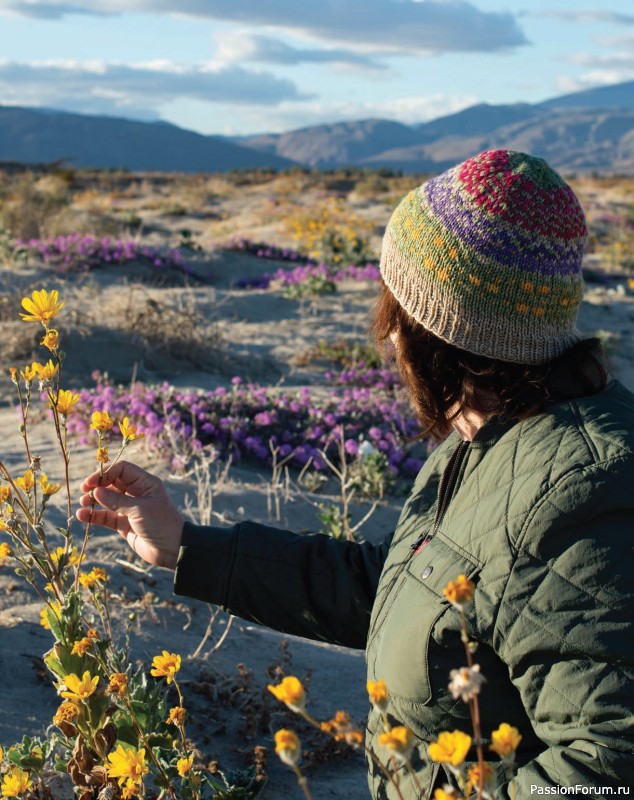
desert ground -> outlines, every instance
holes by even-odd
[[[344,368],[346,353],[354,365],[354,348],[365,346],[376,282],[346,278],[336,281],[335,291],[290,292],[275,280],[266,288],[237,288],[236,282],[295,268],[299,262],[264,257],[229,243],[236,238],[308,252],[320,249],[327,229],[350,227],[365,242],[367,261],[377,261],[382,231],[397,200],[421,179],[368,173],[243,173],[218,177],[68,172],[0,174],[0,317],[4,342],[0,380],[0,461],[15,475],[27,469],[15,390],[8,371],[47,358],[39,345],[41,327],[19,320],[21,298],[38,289],[57,289],[66,304],[55,321],[66,353],[63,385],[76,391],[95,387],[94,370],[102,373],[113,387],[173,385],[178,391],[232,391],[236,378],[291,395],[307,386],[316,398],[339,390],[325,375]],[[322,721],[344,708],[361,727],[368,709],[363,652],[286,636],[234,618],[203,603],[172,595],[172,573],[144,565],[116,534],[96,529],[87,547],[88,564],[106,567],[113,620],[122,628],[130,623],[132,658],[147,665],[164,648],[182,655],[181,683],[190,713],[189,733],[202,764],[217,762],[224,771],[251,766],[256,746],[265,746],[268,781],[261,796],[274,799],[302,797],[295,775],[274,756],[273,732],[292,726],[302,738],[303,766],[314,799],[367,797],[363,754],[312,730],[272,697],[265,687],[283,675],[296,675],[308,685],[310,713]],[[323,530],[318,504],[339,505],[341,500],[336,476],[327,469],[312,479],[294,466],[275,477],[266,458],[226,465],[220,458],[200,462],[212,480],[208,487],[193,469],[195,454],[166,445],[157,449],[142,440],[131,444],[125,456],[164,478],[173,498],[195,522],[210,514],[213,524],[230,525],[245,518],[298,531]],[[630,180],[587,178],[572,181],[588,213],[593,238],[586,260],[588,282],[580,320],[581,330],[601,337],[611,354],[614,376],[634,390],[634,293],[627,278],[634,265],[634,183]],[[47,737],[59,699],[41,656],[52,646],[51,633],[40,626],[41,600],[6,559],[0,567],[0,745],[6,749],[25,735]],[[15,244],[74,233],[129,241],[164,252],[176,248],[187,270],[154,268],[141,259],[119,264],[104,261],[89,268],[39,257],[35,248]],[[401,475],[389,493],[377,497],[354,495],[349,511],[354,525],[376,506],[356,535],[365,541],[380,542],[397,521],[408,479]],[[45,403],[33,397],[30,450],[41,456],[48,475],[59,481],[62,470],[55,434]],[[81,480],[95,468],[95,439],[82,432],[70,437],[72,495],[77,499]],[[65,523],[63,492],[49,503],[50,531]],[[70,798],[72,791],[61,777],[54,782],[56,800]],[[424,457],[425,445],[414,444],[411,453]]]

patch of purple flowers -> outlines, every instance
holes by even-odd
[[[35,257],[66,272],[76,272],[87,271],[108,265],[121,266],[139,263],[161,270],[175,269],[192,277],[199,277],[182,259],[180,252],[176,249],[164,250],[156,247],[144,245],[136,240],[122,240],[109,237],[99,238],[90,235],[70,234],[45,239],[19,240],[15,243],[27,256]]]
[[[326,381],[337,386],[352,386],[372,388],[376,390],[383,390],[392,392],[402,385],[397,375],[389,369],[367,367],[365,362],[361,360],[337,373],[328,370],[324,376]]]
[[[261,258],[280,261],[289,261],[293,262],[298,261],[314,263],[292,248],[282,247],[261,242],[256,242],[244,237],[234,237],[227,242],[223,247],[227,250],[245,252]]]
[[[181,452],[199,451],[206,446],[214,446],[223,458],[266,464],[271,462],[270,443],[278,449],[279,457],[291,455],[290,464],[301,468],[311,460],[314,468],[321,471],[328,470],[321,451],[336,461],[343,429],[345,453],[353,460],[362,441],[369,441],[375,449],[385,454],[390,468],[395,475],[412,476],[421,468],[422,459],[410,457],[411,438],[419,432],[419,425],[407,404],[390,393],[366,387],[347,387],[316,398],[306,386],[294,391],[279,391],[234,379],[231,388],[221,387],[213,391],[177,389],[166,383],[155,387],[136,384],[130,389],[115,387],[99,380],[95,389],[82,391],[77,410],[68,420],[69,430],[88,439],[92,411],[108,411],[113,418],[129,417],[145,435],[148,448],[171,460],[174,466],[183,466]]]
[[[350,265],[344,268],[333,268],[325,264],[305,263],[290,270],[278,269],[274,274],[264,273],[259,276],[242,278],[235,282],[234,287],[245,289],[268,289],[273,281],[279,283],[284,287],[302,284],[314,278],[322,278],[330,281],[339,282],[347,280],[358,281],[377,281],[381,275],[378,266],[371,262],[362,267]]]

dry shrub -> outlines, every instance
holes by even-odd
[[[226,361],[226,351],[217,320],[203,317],[197,307],[195,299],[190,292],[175,293],[167,296],[159,293],[139,292],[138,288],[126,293],[127,301],[123,306],[120,301],[106,314],[111,326],[132,335],[142,346],[144,366],[149,370],[162,372],[179,372],[184,365],[209,371],[218,371]]]
[[[31,173],[25,173],[11,178],[6,178],[0,190],[0,227],[9,231],[14,238],[23,239],[41,238],[48,235],[51,222],[62,210],[69,206],[70,196],[67,182],[58,176],[52,175],[37,176]]]

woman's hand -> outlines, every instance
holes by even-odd
[[[75,513],[78,520],[109,528],[118,532],[138,555],[152,565],[175,569],[182,536],[184,517],[168,496],[164,483],[157,477],[130,462],[120,461],[109,468],[102,477],[99,472],[91,474],[80,487],[84,493],[80,499],[81,508]],[[95,504],[104,507],[96,509]]]

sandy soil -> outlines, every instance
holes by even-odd
[[[230,288],[236,278],[277,268],[277,264],[241,254],[221,252],[194,259],[199,274],[215,275],[213,284],[184,283],[180,278],[161,286],[151,284],[145,271],[105,269],[82,276],[62,277],[34,265],[0,271],[0,285],[7,300],[0,308],[6,344],[2,370],[30,359],[37,335],[14,318],[23,292],[32,288],[59,288],[67,302],[66,314],[58,320],[67,343],[67,385],[87,386],[92,369],[107,371],[113,380],[128,383],[133,376],[148,383],[168,378],[174,384],[208,389],[227,384],[235,373],[261,383],[318,386],[324,364],[297,365],[295,358],[322,340],[344,338],[357,341],[364,337],[375,288],[366,284],[342,284],[336,294],[308,300],[289,300],[272,291],[241,292]],[[115,617],[122,620],[134,612],[133,654],[147,663],[164,647],[184,654],[183,684],[192,714],[191,734],[204,757],[231,768],[248,764],[255,744],[269,748],[269,783],[263,796],[274,799],[302,796],[291,773],[273,754],[272,731],[287,725],[296,727],[304,736],[306,770],[315,800],[337,797],[367,798],[363,755],[340,751],[302,727],[265,690],[277,667],[309,680],[311,712],[318,718],[328,719],[338,709],[347,709],[360,724],[368,711],[363,653],[286,636],[235,620],[221,648],[214,650],[228,623],[228,615],[218,614],[210,638],[198,656],[193,657],[208,624],[210,610],[205,604],[172,596],[172,575],[165,570],[144,567],[117,536],[99,530],[89,544],[89,562],[107,566]],[[0,567],[0,744],[6,747],[26,734],[44,734],[59,701],[40,659],[51,643],[50,634],[39,626],[40,602],[8,565]],[[268,475],[262,470],[235,467],[214,495],[214,508],[225,523],[248,518],[297,530],[318,528],[314,507],[300,490],[293,489],[277,521],[267,502]],[[613,352],[614,373],[634,390],[634,297],[619,287],[589,286],[579,321],[584,332],[599,332]],[[12,471],[21,472],[25,467],[10,381],[6,377],[1,386],[0,429],[3,438],[1,458]],[[395,525],[403,498],[386,499],[362,530],[365,539],[379,542]],[[165,478],[178,503],[195,496],[192,481],[171,478],[167,467],[138,446],[136,459]],[[34,428],[32,448],[47,459],[46,472],[58,475],[51,429],[45,423]],[[94,450],[78,444],[74,449],[72,467],[74,492],[83,476],[93,469]],[[61,524],[65,515],[58,500],[52,522]],[[353,508],[353,519],[361,519],[369,504]],[[272,227],[261,226],[256,232],[270,235]],[[386,209],[371,212],[383,219]]]

